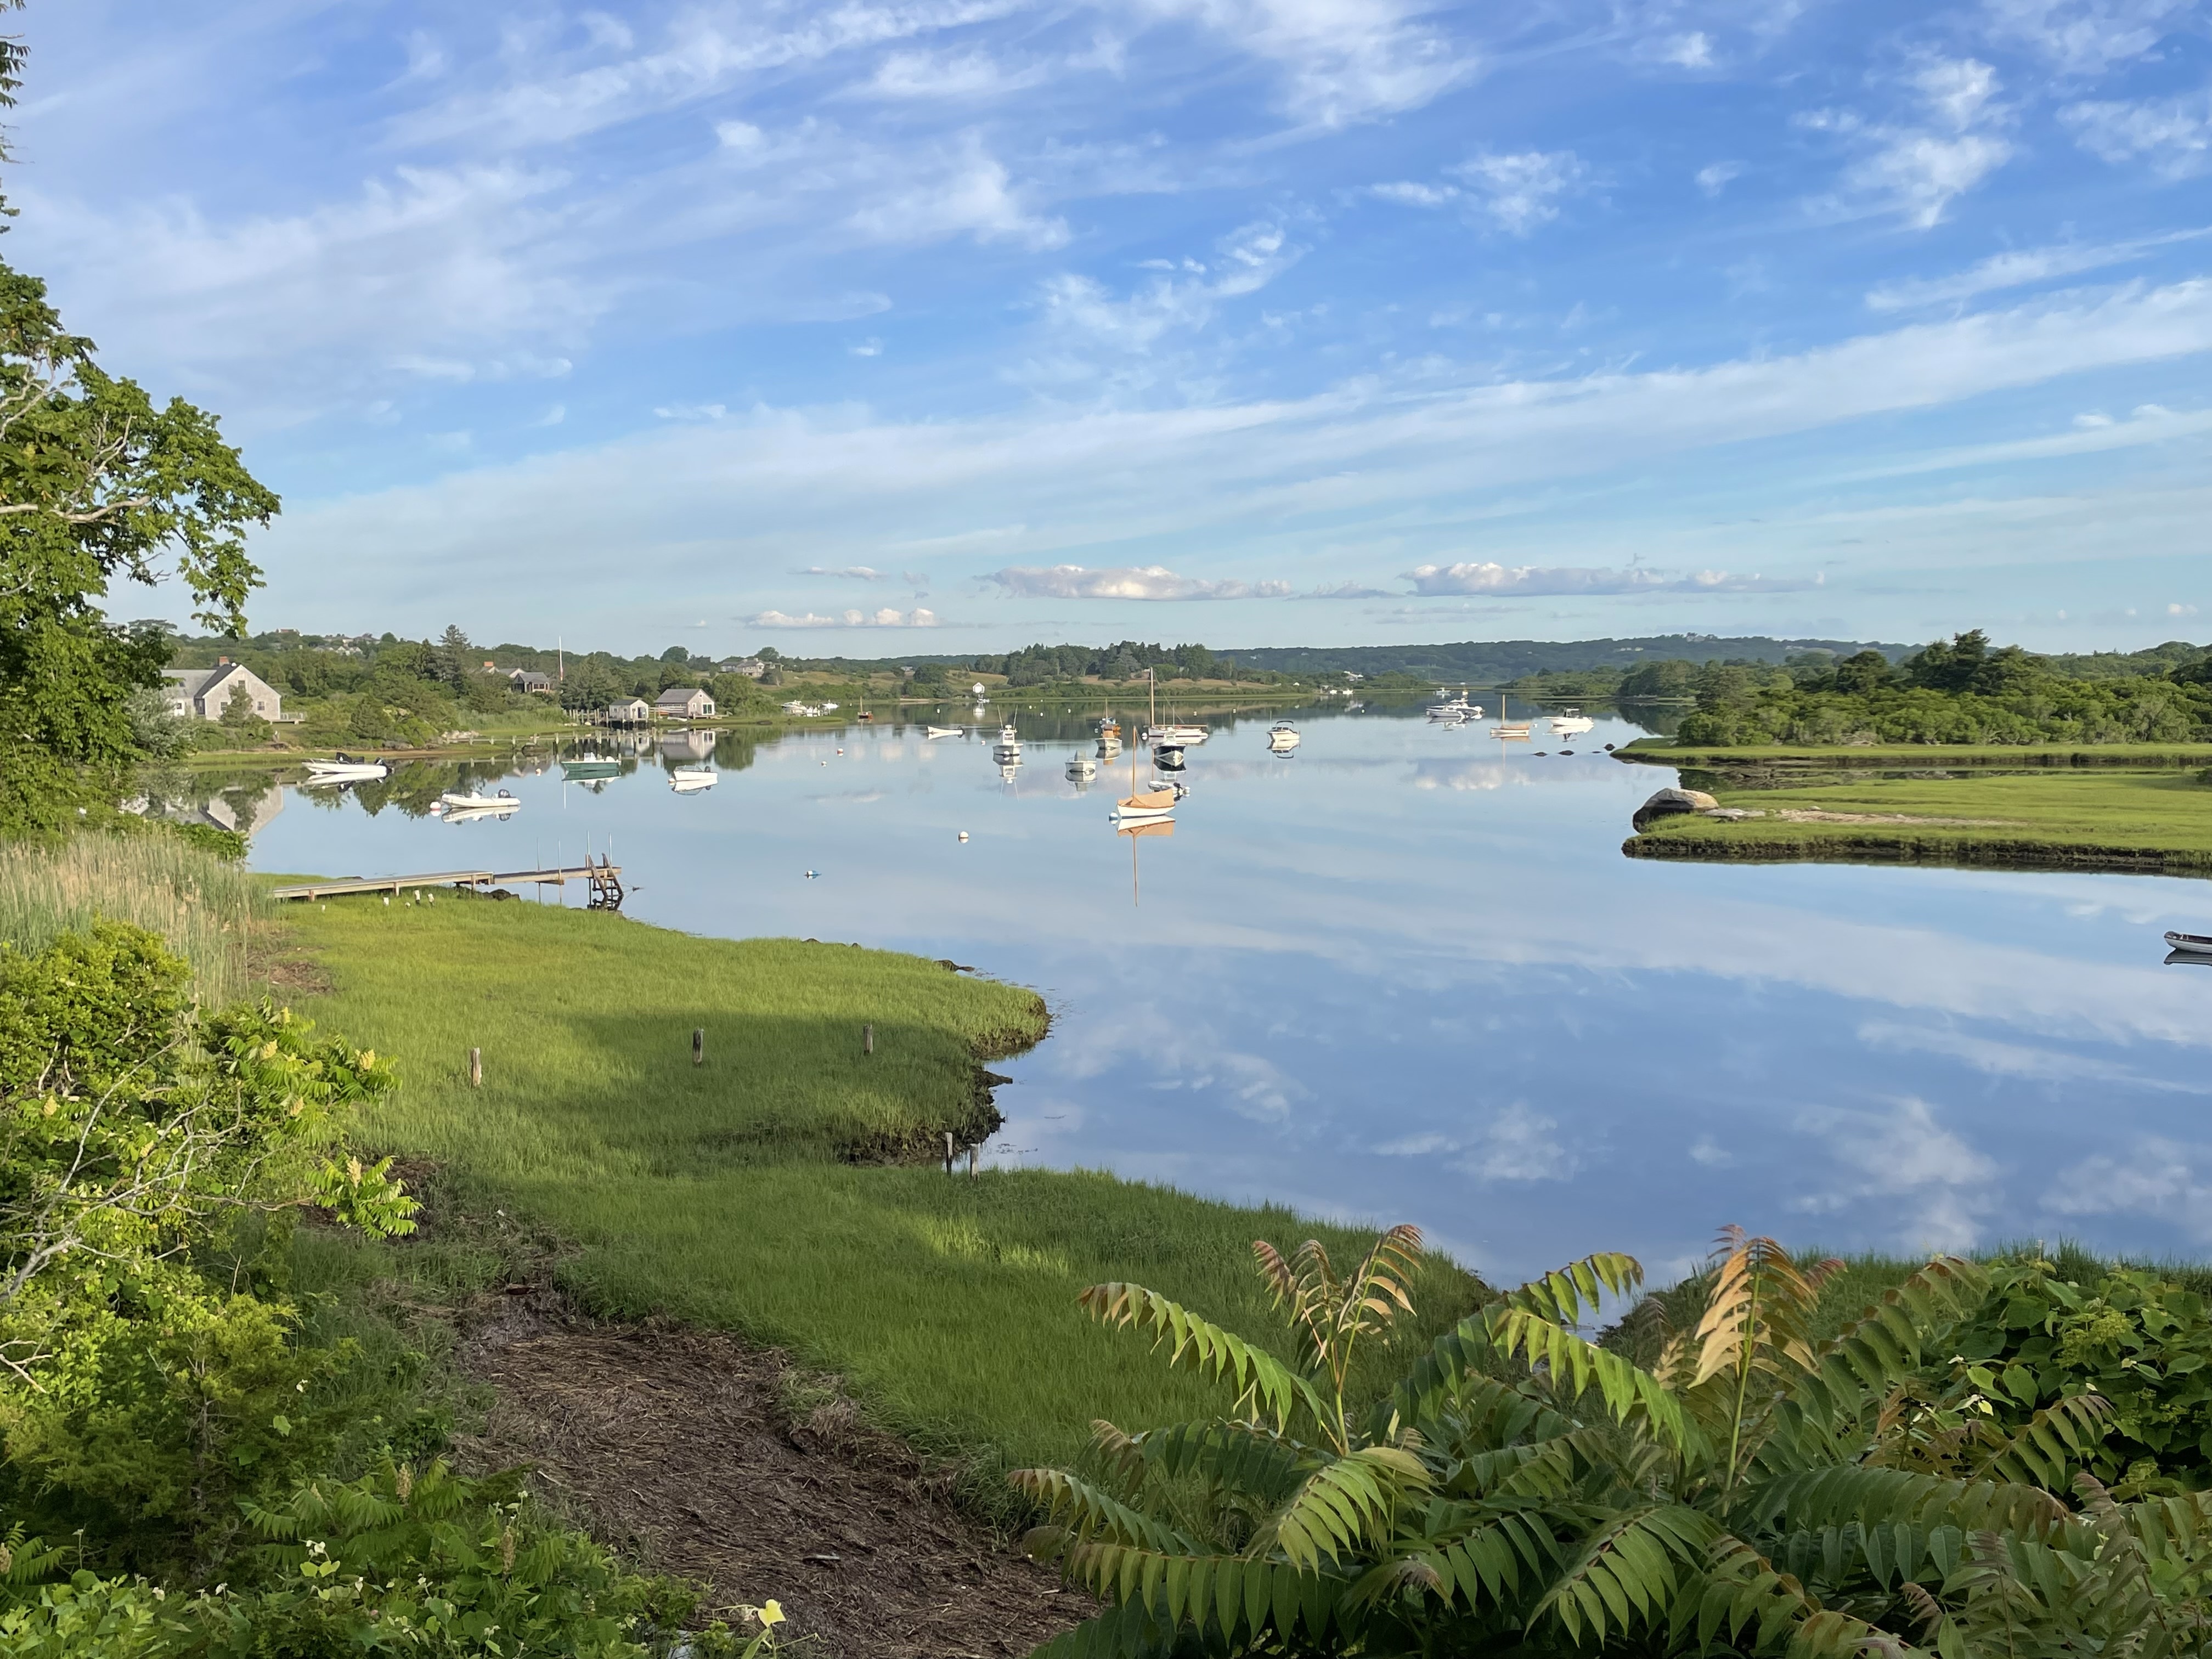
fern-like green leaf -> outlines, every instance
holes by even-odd
[[[1639,1509],[1616,1516],[1580,1543],[1538,1604],[1533,1617],[1555,1617],[1577,1646],[1586,1636],[1597,1644],[1657,1619],[1674,1601],[1680,1573],[1701,1568],[1719,1530],[1709,1518],[1686,1507],[1668,1504]]]
[[[1249,1547],[1254,1553],[1276,1547],[1294,1567],[1313,1572],[1355,1552],[1363,1543],[1377,1544],[1388,1536],[1395,1511],[1408,1499],[1425,1499],[1431,1486],[1430,1473],[1416,1456],[1397,1447],[1370,1446],[1330,1462],[1310,1474],[1293,1495],[1263,1522]]]
[[[1648,1372],[1550,1321],[1518,1308],[1497,1308],[1485,1316],[1490,1338],[1501,1352],[1520,1356],[1533,1367],[1541,1364],[1570,1399],[1595,1388],[1616,1420],[1626,1424],[1641,1416],[1668,1444],[1679,1449],[1689,1444],[1694,1434],[1678,1399]]]
[[[1237,1409],[1266,1410],[1273,1418],[1278,1432],[1285,1431],[1296,1407],[1304,1404],[1318,1424],[1328,1422],[1328,1411],[1304,1377],[1263,1350],[1159,1294],[1133,1284],[1109,1283],[1088,1287],[1078,1299],[1102,1323],[1154,1333],[1155,1346],[1168,1344],[1170,1364],[1188,1363],[1207,1376],[1232,1382],[1238,1389]]]

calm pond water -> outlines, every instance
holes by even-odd
[[[1086,788],[1063,775],[1069,757],[1093,752],[1087,719],[1021,713],[1025,763],[1005,778],[985,743],[893,724],[719,743],[714,788],[674,794],[665,769],[690,759],[679,736],[595,790],[546,771],[469,773],[524,802],[510,820],[449,825],[387,799],[290,791],[261,803],[252,860],[261,869],[338,874],[527,866],[614,847],[641,919],[713,935],[804,935],[920,951],[1042,989],[1055,1012],[1051,1039],[1006,1070],[997,1162],[1105,1168],[1227,1199],[1273,1199],[1331,1217],[1415,1223],[1480,1270],[1516,1276],[1600,1247],[1635,1251],[1656,1274],[1688,1265],[1724,1221],[1833,1249],[1948,1247],[2062,1236],[2130,1252],[2201,1255],[2212,1242],[2212,973],[2163,965],[2162,928],[2212,931],[2212,885],[2171,879],[1819,866],[1692,866],[1630,860],[1618,852],[1634,805],[1674,775],[1600,753],[1641,730],[1613,719],[1581,738],[1502,745],[1480,724],[1447,730],[1410,711],[1297,711],[1304,743],[1293,759],[1267,752],[1269,715],[1222,722],[1189,758],[1173,837],[1117,838],[1108,813],[1129,778],[1126,758]],[[415,811],[453,781],[450,769],[417,783]]]

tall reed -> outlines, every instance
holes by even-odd
[[[203,1002],[216,1006],[244,997],[249,989],[248,938],[255,916],[265,903],[253,878],[242,870],[169,836],[156,834],[119,836],[86,834],[53,848],[26,844],[0,845],[0,940],[24,952],[38,951],[64,933],[83,930],[98,916],[128,922],[161,934],[191,964],[196,988]]]

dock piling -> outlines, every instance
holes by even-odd
[[[874,1048],[874,1036],[872,1024],[864,1024],[864,1054],[872,1054]]]
[[[949,1129],[944,1133],[945,1148],[945,1165],[946,1174],[950,1176],[953,1172],[954,1143],[952,1133]]]
[[[483,1071],[480,1048],[472,1047],[469,1051],[468,1066],[470,1085],[473,1088],[480,1088],[482,1085]]]
[[[691,1044],[692,1051],[692,1062],[695,1066],[703,1066],[704,1054],[704,1029],[695,1028],[692,1034]]]

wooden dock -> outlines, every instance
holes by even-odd
[[[465,888],[478,890],[523,884],[556,885],[580,883],[589,889],[588,908],[618,909],[624,896],[620,868],[605,858],[579,866],[504,872],[479,869],[371,878],[329,878],[272,889],[272,897],[280,900],[313,900],[340,896],[376,893],[396,896],[404,890],[440,887]]]

